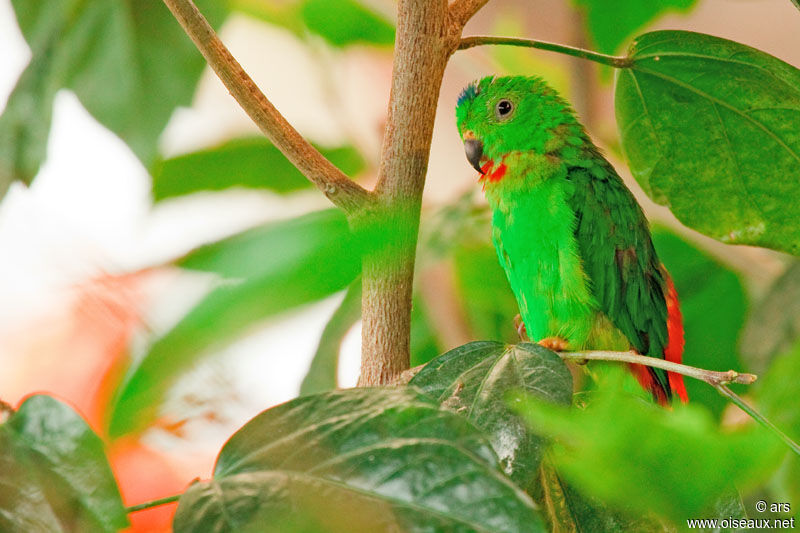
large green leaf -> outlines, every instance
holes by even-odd
[[[692,366],[724,371],[731,369],[739,371],[745,370],[738,350],[737,337],[744,323],[747,307],[747,297],[745,289],[737,274],[671,232],[660,228],[654,228],[653,239],[660,258],[668,269],[677,289],[683,318],[685,344],[682,362]],[[691,402],[698,402],[707,406],[718,418],[728,403],[714,388],[699,380],[685,378],[684,382]]]
[[[621,45],[638,30],[658,17],[670,11],[688,11],[698,0],[573,0],[576,5],[584,9],[586,24],[590,34],[600,51],[609,54],[617,52]]]
[[[774,356],[789,351],[800,337],[800,261],[790,265],[781,277],[777,279],[753,310],[742,333],[742,352],[747,361],[749,370],[758,373],[764,372],[769,366]]]
[[[477,341],[453,349],[430,362],[411,380],[410,385],[418,387],[439,401],[443,406],[468,418],[488,435],[506,473],[520,486],[527,487],[537,475],[545,444],[542,438],[530,432],[517,414],[508,408],[507,395],[512,391],[523,391],[548,401],[569,405],[572,398],[572,377],[562,360],[554,353],[538,345],[527,343],[511,346],[489,341]]]
[[[181,498],[174,522],[175,532],[207,531],[348,532],[395,531],[531,532],[544,531],[530,498],[498,471],[497,459],[485,438],[465,419],[438,408],[438,404],[408,388],[352,389],[302,397],[264,412],[250,421],[225,444],[218,458],[213,479],[193,485]]]
[[[37,395],[29,398],[4,423],[0,417],[0,524],[0,530],[10,533],[51,533],[73,531],[100,531],[115,532],[127,526],[128,522],[116,483],[105,455],[102,441],[71,408],[49,396]]]
[[[20,78],[0,119],[0,196],[14,179],[30,182],[44,159],[52,112],[53,98],[60,88],[72,89],[92,115],[122,138],[145,164],[152,162],[156,154],[157,139],[177,105],[188,104],[205,63],[202,57],[162,2],[138,0],[121,0],[109,2],[105,0],[12,0],[18,23],[32,51],[32,59]],[[205,0],[196,2],[213,25],[220,25],[226,13],[225,1]]]
[[[215,348],[219,348],[262,320],[288,309],[320,299],[345,288],[358,274],[360,267],[360,250],[364,243],[350,232],[344,216],[337,210],[327,210],[287,221],[272,223],[198,249],[179,262],[182,267],[219,273],[231,280],[206,295],[174,328],[153,343],[148,353],[131,367],[120,389],[111,414],[109,434],[114,437],[143,428],[153,421],[164,393],[179,376]]]
[[[800,254],[800,233],[797,222],[800,217],[800,181],[792,177],[800,175],[800,70],[772,56],[738,43],[706,35],[679,31],[658,31],[638,37],[628,53],[633,64],[619,72],[616,88],[616,113],[622,144],[634,175],[652,199],[669,207],[684,224],[723,242],[752,244]]]
[[[339,47],[358,44],[378,45],[391,45],[394,41],[394,25],[385,17],[370,7],[368,2],[364,3],[357,0],[306,0],[291,2],[267,2],[260,0],[231,0],[234,8],[270,23],[284,27],[302,39],[309,33],[323,37],[329,44]]]
[[[753,426],[741,431],[722,431],[704,409],[694,405],[680,406],[671,411],[629,396],[603,393],[596,395],[585,409],[565,409],[530,398],[522,399],[516,404],[534,430],[556,438],[559,443],[551,449],[558,471],[577,489],[614,507],[638,514],[656,514],[682,526],[688,518],[704,517],[728,495],[732,485],[746,490],[765,480],[776,468],[786,448],[772,433],[760,426]]]
[[[311,183],[293,166],[277,148],[264,138],[248,138],[232,140],[216,147],[157,162],[152,171],[153,183],[153,197],[156,202],[169,198],[201,191],[217,191],[235,187],[242,187],[264,189],[280,193],[286,193],[311,187]],[[364,160],[354,148],[346,146],[332,149],[321,149],[322,153],[345,173],[352,176],[364,168]]]

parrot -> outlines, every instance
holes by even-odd
[[[539,76],[488,76],[467,85],[457,99],[456,122],[468,161],[477,171],[491,214],[491,236],[497,255],[517,302],[525,332],[530,339],[554,351],[594,350],[627,351],[680,363],[684,346],[684,333],[677,292],[672,279],[658,257],[652,241],[648,221],[631,191],[591,139],[568,103]],[[669,405],[676,395],[683,403],[688,401],[682,375],[643,365],[628,364],[637,381],[661,405]]]

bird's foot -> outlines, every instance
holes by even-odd
[[[522,342],[531,342],[527,334],[526,327],[522,319],[520,314],[517,314],[513,320],[514,326],[517,332],[519,337]]]
[[[568,342],[564,339],[560,337],[548,337],[538,341],[537,344],[538,344],[552,351],[559,352],[568,351]]]

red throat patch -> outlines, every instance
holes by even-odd
[[[498,182],[503,178],[507,171],[507,167],[505,163],[501,163],[496,167],[494,167],[494,161],[490,160],[481,167],[483,174],[479,179],[479,182],[483,183],[483,187],[485,190],[486,183],[494,183]]]

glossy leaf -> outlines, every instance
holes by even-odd
[[[670,273],[678,293],[683,320],[685,344],[683,358],[684,363],[695,367],[724,371],[731,369],[745,371],[739,352],[737,339],[744,323],[748,305],[746,291],[738,275],[688,242],[665,229],[655,227],[653,233],[653,239],[660,258]],[[691,402],[706,405],[718,418],[729,403],[714,388],[699,380],[685,378],[684,382]],[[738,391],[745,391],[745,387],[733,386]]]
[[[0,196],[15,178],[29,183],[44,160],[55,94],[61,87],[73,90],[87,110],[100,122],[122,138],[145,164],[150,164],[155,158],[158,138],[176,106],[189,103],[205,62],[163,3],[129,0],[109,2],[105,0],[12,0],[18,23],[32,51],[31,61],[19,80],[0,119]],[[196,2],[211,24],[220,25],[226,14],[225,3],[210,0]]]
[[[440,409],[437,404],[409,388],[344,390],[303,397],[268,410],[251,420],[226,443],[219,455],[212,480],[192,485],[180,500],[174,523],[176,533],[199,531],[322,531],[326,532],[377,531],[440,531],[529,532],[544,531],[530,499],[498,471],[497,459],[485,438],[465,419]]]
[[[516,413],[508,409],[507,396],[511,391],[523,391],[544,400],[569,406],[572,396],[572,376],[560,358],[554,353],[538,345],[527,343],[511,346],[489,341],[478,341],[453,349],[430,362],[411,380],[410,385],[417,387],[438,400],[446,408],[467,417],[488,435],[506,473],[520,486],[527,487],[537,475],[545,444],[542,438],[528,431],[525,424]]]
[[[37,395],[28,398],[8,420],[0,424],[0,530],[10,533],[51,533],[71,531],[100,531],[115,532],[129,524],[115,480],[105,455],[102,441],[70,407],[49,396]]]
[[[759,425],[740,431],[721,431],[705,410],[691,404],[670,411],[632,397],[600,393],[583,409],[565,409],[528,398],[516,404],[533,429],[557,439],[558,443],[551,451],[556,467],[569,483],[582,492],[614,507],[638,514],[654,514],[684,525],[686,519],[704,516],[734,485],[745,491],[768,478],[785,452],[785,447],[773,434]]]
[[[772,360],[775,356],[789,351],[800,337],[800,262],[795,262],[773,284],[752,311],[742,332],[741,344],[742,352],[746,359],[750,370],[759,374],[767,370]]]
[[[300,395],[305,395],[337,389],[338,363],[341,345],[347,333],[361,317],[361,305],[362,287],[360,277],[349,286],[341,303],[324,328],[317,348],[308,371],[301,384]]]
[[[357,276],[360,269],[360,248],[364,243],[351,233],[344,216],[337,209],[310,214],[296,219],[268,224],[203,247],[179,261],[179,265],[187,268],[218,273],[230,280],[203,298],[176,326],[154,342],[147,354],[130,369],[118,394],[111,417],[109,433],[113,437],[140,430],[153,421],[163,395],[177,377],[214,349],[223,346],[259,322],[278,313],[325,297],[345,288]]]
[[[153,167],[153,198],[156,202],[169,198],[201,191],[217,191],[237,187],[263,189],[279,193],[287,193],[311,187],[311,183],[288,161],[278,149],[267,140],[262,138],[235,139],[216,147],[160,161]],[[322,153],[345,173],[354,176],[364,168],[364,160],[354,148],[348,146],[332,149],[321,149]]]
[[[653,200],[668,207],[686,225],[723,242],[759,245],[800,255],[800,234],[797,230],[800,206],[795,200],[800,194],[800,181],[788,177],[800,174],[800,70],[772,56],[741,44],[707,35],[678,31],[660,31],[638,36],[629,53],[633,65],[619,72],[616,89],[616,113],[622,144],[634,176]]]
[[[584,10],[587,29],[599,51],[610,54],[616,53],[624,42],[630,38],[638,31],[658,17],[667,13],[676,11],[685,12],[695,5],[698,0],[575,0],[575,4]]]

